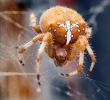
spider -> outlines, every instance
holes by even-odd
[[[65,73],[62,73],[60,74],[66,77],[75,75],[81,72],[83,68],[84,56],[85,49],[87,49],[92,61],[91,64],[89,71],[91,72],[93,68],[96,61],[95,56],[88,41],[90,37],[92,32],[91,30],[79,13],[76,12],[76,11],[66,7],[60,6],[55,6],[45,11],[41,16],[39,24],[36,23],[36,18],[34,14],[31,14],[30,16],[30,20],[32,28],[38,33],[33,39],[24,45],[18,48],[18,56],[19,62],[23,65],[24,65],[23,54],[27,49],[35,43],[39,41],[43,41],[42,42],[38,51],[36,59],[36,63],[37,69],[36,67],[37,74],[37,78],[39,86],[40,84],[40,68],[42,57],[42,53],[45,51],[48,55],[50,57],[53,59],[56,66],[62,67],[77,56],[78,55],[79,55],[79,59],[77,69],[69,73],[63,74]]]

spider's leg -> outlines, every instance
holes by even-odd
[[[46,33],[44,37],[43,38],[42,43],[38,51],[37,56],[37,64],[36,62],[37,66],[37,70],[35,71],[37,71],[37,75],[38,85],[41,85],[40,80],[40,68],[41,64],[42,54],[45,50],[45,48],[48,44],[52,44],[50,43],[54,40],[52,40],[52,36],[51,33]]]
[[[84,57],[84,52],[81,52],[80,50],[79,57],[79,63],[76,70],[74,70],[74,71],[67,74],[62,74],[64,73],[60,74],[66,77],[72,76],[77,74],[82,71],[83,67]]]
[[[89,44],[86,46],[86,48],[90,56],[92,61],[89,71],[91,72],[93,70],[96,60],[95,56],[92,49],[91,48]]]
[[[45,50],[46,44],[47,43],[43,42],[42,43],[38,51],[37,56],[37,68],[36,72],[37,70],[37,75],[38,85],[40,85],[40,68],[41,64],[42,54]]]
[[[84,59],[84,52],[80,51],[79,58],[79,63],[77,67],[77,69],[78,73],[82,71],[83,67]]]
[[[77,46],[75,47],[79,48],[79,60],[78,64],[77,69],[72,72],[71,72],[67,74],[61,74],[64,76],[72,76],[77,74],[82,71],[83,67],[84,57],[84,51],[86,47],[86,46],[88,43],[87,37],[85,36],[80,36],[77,41],[75,45],[73,46]]]
[[[36,36],[30,41],[24,45],[20,47],[16,47],[18,48],[18,54],[17,55],[20,63],[24,66],[23,54],[26,50],[27,49],[39,40],[42,41],[42,39],[44,35],[45,34],[39,34]]]
[[[87,27],[85,31],[86,35],[85,35],[87,39],[89,39],[92,33],[92,29],[88,27]]]
[[[95,55],[94,55],[93,51],[90,46],[88,42],[86,48],[91,58],[92,62],[90,67],[89,72],[91,72],[93,68],[96,61]],[[91,28],[87,27],[89,28],[86,28],[86,38],[90,38],[90,37],[92,33],[92,32]]]
[[[30,24],[32,27],[37,33],[41,33],[40,25],[37,24],[36,19],[37,19],[34,13],[31,13],[30,16]]]

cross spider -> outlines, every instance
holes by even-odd
[[[49,9],[42,14],[39,25],[37,25],[35,15],[33,14],[30,15],[30,20],[32,28],[39,34],[36,36],[30,41],[24,45],[19,48],[18,53],[19,62],[23,65],[24,65],[23,56],[24,51],[26,51],[26,49],[30,47],[30,46],[38,41],[42,41],[42,43],[38,51],[37,56],[37,60],[36,58],[37,64],[37,76],[39,86],[40,84],[40,74],[39,70],[41,62],[42,54],[45,50],[49,57],[51,57],[54,61],[56,66],[60,66],[61,67],[67,63],[69,61],[70,61],[76,57],[76,55],[79,55],[79,62],[76,70],[72,72],[65,74],[62,73],[61,75],[66,76],[70,76],[80,73],[83,67],[84,55],[85,48],[86,49],[87,49],[92,61],[89,71],[91,72],[93,68],[96,61],[94,54],[90,46],[88,41],[91,35],[91,28],[89,28],[84,20],[81,16],[81,15],[76,12],[76,11],[66,7],[60,6],[56,6]]]

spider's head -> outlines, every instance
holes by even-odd
[[[63,48],[58,48],[55,50],[55,54],[54,63],[58,66],[64,66],[62,65],[66,64],[67,60],[67,51]]]

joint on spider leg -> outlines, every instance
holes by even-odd
[[[37,73],[37,80],[38,86],[41,86],[40,77],[39,73],[38,75]]]
[[[20,64],[22,64],[23,67],[25,65],[23,61],[24,60],[19,60]]]
[[[25,48],[21,47],[23,48],[17,48],[19,49],[18,52],[18,56],[19,62],[23,67],[25,64],[23,60],[23,53],[25,52]]]
[[[42,57],[40,53],[37,55],[37,63],[41,63],[41,61]],[[39,67],[39,64],[38,65]]]
[[[39,86],[41,85],[40,78],[41,77],[40,74],[37,74],[36,78],[37,76],[37,82]]]
[[[38,83],[39,87],[41,85],[40,78],[41,77],[39,73],[39,67],[40,67],[38,63],[37,66],[38,64],[37,69],[37,76],[36,76]]]
[[[79,64],[77,67],[77,70],[79,74],[83,69],[83,64]]]
[[[39,72],[40,74],[40,68],[41,64],[42,54],[44,51],[45,46],[46,46],[44,42],[43,42],[40,47],[37,54],[37,75],[38,85],[41,85],[40,81],[40,77]]]
[[[26,50],[26,49],[22,47],[21,49],[20,47],[18,52],[21,54],[25,52]]]
[[[92,32],[92,28],[88,28],[90,27],[86,28],[86,34],[87,32],[86,37],[89,38],[90,38]]]
[[[40,73],[40,69],[39,71],[40,65],[40,59],[39,61],[37,57],[37,76],[36,76],[38,83],[39,87],[41,85],[40,78],[41,77],[39,73]]]
[[[37,74],[37,80],[40,80],[40,74]]]
[[[21,59],[19,59],[19,63],[23,66],[25,65],[24,61]]]
[[[40,74],[37,74],[38,85],[40,86],[41,85],[40,78]]]
[[[36,17],[34,13],[31,13],[30,16],[30,24],[31,26],[35,26],[36,24]]]
[[[93,69],[96,62],[96,59],[93,53],[92,55],[90,55],[92,61],[89,71],[89,73],[91,73]]]
[[[41,86],[40,77],[41,77],[39,73],[39,66],[40,68],[39,64],[40,65],[38,61],[37,64],[37,77],[36,75],[38,86]]]
[[[96,60],[95,55],[93,54],[91,55],[90,55],[92,62],[94,62],[95,64]]]

